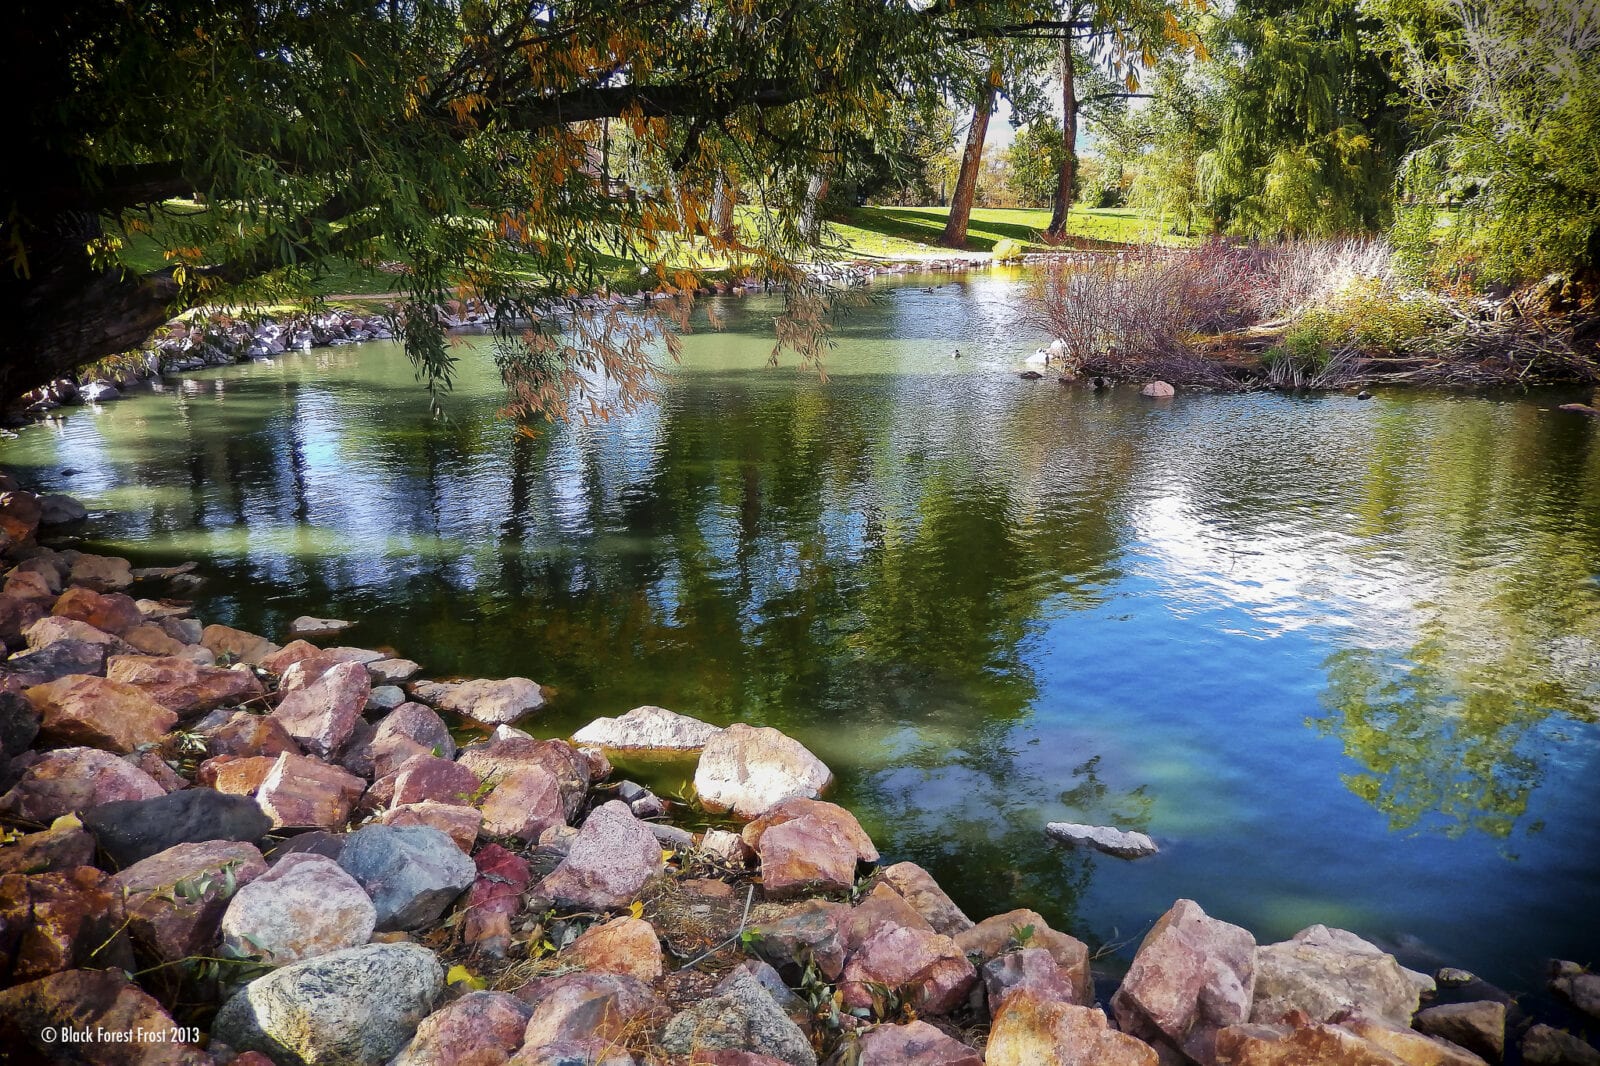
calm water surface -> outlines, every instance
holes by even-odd
[[[976,916],[1025,905],[1095,944],[1133,942],[1178,895],[1274,940],[1321,920],[1399,947],[1414,965],[1450,963],[1526,988],[1546,955],[1600,961],[1600,425],[1550,410],[1566,396],[1500,399],[1394,393],[1376,399],[1182,395],[1169,404],[1018,380],[1013,369],[1040,340],[1017,320],[1018,281],[983,275],[937,288],[901,287],[841,320],[828,379],[765,367],[774,304],[728,301],[723,331],[694,333],[655,406],[628,418],[519,435],[495,415],[502,398],[489,363],[466,342],[449,425],[434,425],[398,347],[375,343],[191,375],[165,392],[79,412],[0,447],[0,462],[92,506],[89,543],[156,564],[196,558],[211,579],[199,605],[203,617],[276,634],[298,613],[361,619],[360,642],[399,648],[438,675],[530,676],[559,690],[550,711],[527,725],[550,736],[648,701],[714,721],[774,724],[819,752],[887,858],[920,861]],[[1119,824],[1152,832],[1164,853],[1132,863],[1052,845],[1041,830],[1049,819]]]

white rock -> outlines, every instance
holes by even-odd
[[[831,770],[803,745],[775,729],[736,723],[709,738],[697,766],[694,782],[702,804],[712,811],[730,810],[741,818],[753,819],[782,800],[794,797],[816,798],[832,780]]]
[[[1135,858],[1156,854],[1159,849],[1155,843],[1148,835],[1135,831],[1128,831],[1106,826],[1092,826],[1078,823],[1052,822],[1046,825],[1046,831],[1050,836],[1075,844],[1085,844],[1112,855],[1125,858]]]
[[[573,734],[573,743],[594,745],[607,749],[676,751],[689,752],[702,750],[710,738],[723,731],[719,727],[660,707],[647,705],[635,708],[616,718],[606,717],[598,718]]]

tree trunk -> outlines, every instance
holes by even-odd
[[[1075,148],[1077,132],[1078,106],[1075,89],[1075,75],[1070,41],[1062,41],[1063,120],[1063,148],[1053,205],[1052,216],[1046,236],[1053,240],[1060,240],[1066,236],[1069,209],[1073,198],[1076,175],[1076,153]]]
[[[735,214],[737,192],[732,177],[726,173],[720,173],[717,179],[714,196],[714,220],[718,237],[725,241],[733,241],[736,235]]]
[[[965,248],[969,220],[981,169],[982,156],[989,120],[993,110],[1000,79],[1000,69],[996,65],[990,71],[974,111],[958,177],[941,243],[952,248]]]
[[[799,225],[801,238],[809,242],[815,242],[820,235],[821,213],[821,206],[827,195],[830,182],[829,166],[824,164],[813,174],[809,180]]]

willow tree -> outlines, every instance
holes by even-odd
[[[139,344],[171,314],[196,305],[230,305],[305,296],[330,261],[402,262],[396,277],[407,348],[428,384],[447,387],[452,360],[437,307],[453,297],[482,299],[499,327],[499,359],[520,407],[549,411],[600,375],[621,383],[623,401],[644,378],[644,353],[662,333],[645,320],[592,316],[565,333],[534,328],[557,313],[584,314],[573,294],[593,288],[619,261],[640,267],[668,295],[694,286],[698,263],[733,257],[760,274],[783,275],[801,241],[794,209],[806,178],[850,143],[835,133],[880,113],[892,95],[943,88],[952,42],[970,42],[973,24],[1006,21],[1017,4],[983,0],[956,8],[863,0],[797,0],[777,12],[751,0],[567,0],[537,4],[499,0],[17,0],[6,11],[7,57],[0,84],[17,106],[6,148],[13,162],[0,189],[0,241],[10,261],[0,275],[0,391],[12,393]],[[727,227],[726,176],[742,175],[741,198],[768,205],[755,230]],[[617,141],[627,141],[648,178],[631,184],[608,180]],[[784,339],[804,347],[815,330],[791,325]]]
[[[1231,231],[1254,236],[1319,236],[1379,230],[1392,218],[1394,176],[1410,140],[1406,103],[1376,42],[1383,26],[1359,0],[1239,0],[1230,16],[1219,25],[1216,69],[1223,83],[1222,117],[1217,145],[1201,159],[1202,184],[1214,215]]]

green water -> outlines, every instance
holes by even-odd
[[[1320,920],[1395,946],[1415,965],[1450,963],[1526,988],[1549,954],[1600,962],[1600,451],[1596,423],[1552,410],[1564,397],[1182,395],[1168,404],[1019,380],[1014,370],[1041,339],[1018,315],[1023,281],[981,275],[934,290],[901,286],[840,321],[828,379],[766,367],[773,303],[724,300],[724,330],[691,334],[655,405],[630,417],[521,435],[494,414],[502,399],[489,365],[466,340],[449,425],[433,424],[401,353],[388,343],[325,350],[173,380],[167,391],[75,413],[2,446],[0,461],[39,486],[76,493],[94,509],[86,541],[152,563],[201,562],[203,617],[276,634],[298,613],[360,619],[353,641],[397,648],[438,675],[527,675],[557,690],[550,710],[525,725],[552,736],[647,701],[712,720],[772,724],[804,740],[840,777],[836,798],[855,809],[887,858],[922,862],[974,916],[1025,905],[1095,944],[1133,941],[1179,895],[1273,940]],[[1057,818],[1148,830],[1163,854],[1132,863],[1052,845],[1041,828]]]

